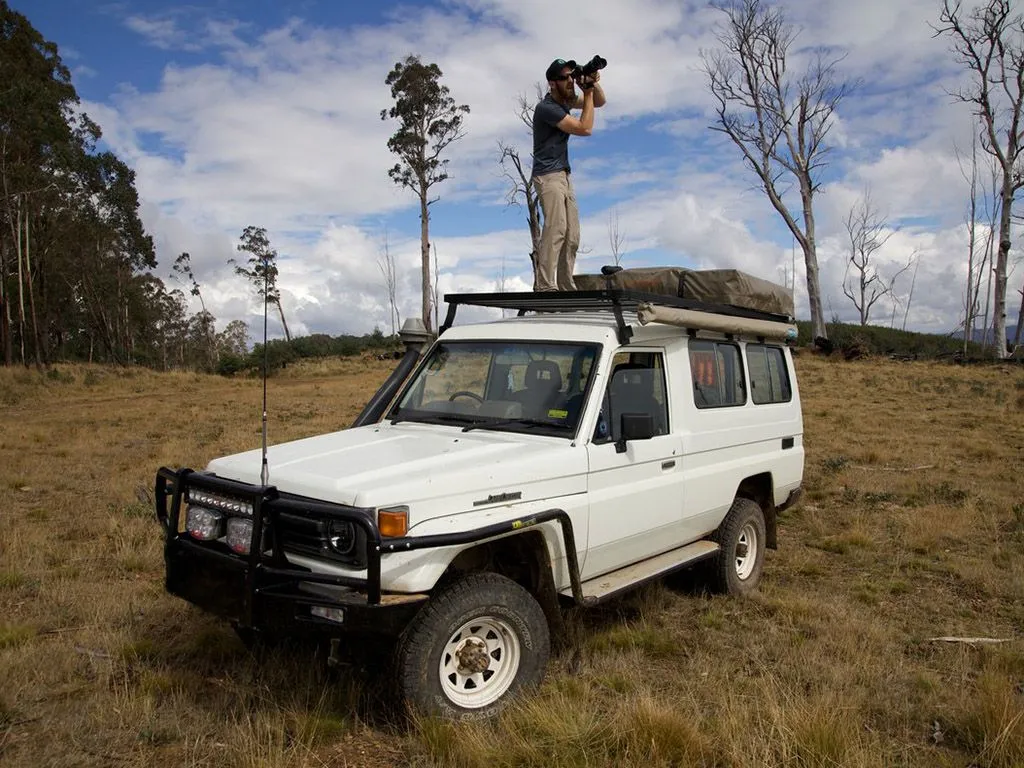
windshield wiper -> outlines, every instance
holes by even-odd
[[[400,422],[438,424],[455,422],[464,423],[467,419],[466,415],[448,414],[432,414],[428,416],[418,416],[396,415],[390,419],[390,424],[394,425]]]
[[[558,427],[565,426],[553,421],[531,418],[507,418],[509,419],[491,420],[478,420],[462,428],[463,433],[480,428],[489,428],[513,425],[518,425],[544,427]]]

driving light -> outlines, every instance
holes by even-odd
[[[249,554],[253,532],[253,522],[249,519],[236,517],[228,519],[227,526],[226,541],[229,547],[238,554]]]
[[[253,507],[251,503],[228,497],[210,493],[192,488],[188,492],[188,503],[231,514],[239,514],[251,517],[253,513]]]
[[[189,506],[186,517],[186,529],[193,538],[203,541],[215,540],[223,534],[224,517],[219,513],[199,506]]]
[[[378,529],[382,537],[388,537],[395,538],[405,536],[408,530],[408,507],[404,506],[398,506],[396,507],[379,509],[377,515]]]

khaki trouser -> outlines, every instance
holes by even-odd
[[[544,218],[540,249],[536,257],[534,283],[534,291],[574,290],[573,273],[580,236],[578,208],[569,173],[564,170],[533,177],[533,181],[537,192]]]

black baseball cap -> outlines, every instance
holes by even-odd
[[[574,60],[565,60],[560,58],[554,60],[549,66],[546,71],[546,81],[552,81],[556,80],[561,76],[562,70],[568,67],[571,69],[575,69],[577,65]]]

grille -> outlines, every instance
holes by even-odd
[[[366,534],[354,523],[342,523],[350,528],[351,532],[348,536],[338,536],[338,522],[334,523],[333,537],[330,530],[331,525],[330,521],[292,513],[282,512],[277,515],[277,532],[282,547],[286,551],[309,556],[322,557],[338,562],[361,567],[365,566]],[[332,548],[330,541],[332,537],[337,541],[336,546]]]

